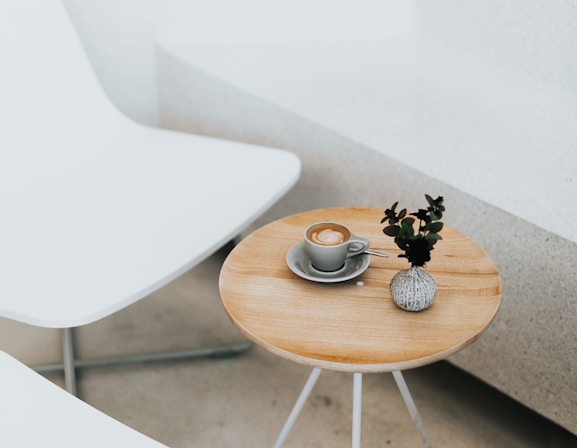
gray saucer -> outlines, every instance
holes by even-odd
[[[286,261],[289,268],[297,275],[305,279],[316,282],[329,283],[342,282],[356,277],[363,273],[370,265],[370,255],[366,254],[354,256],[345,260],[345,265],[340,270],[332,272],[325,272],[316,270],[311,264],[310,260],[305,250],[304,243],[300,241],[288,250],[286,257]]]

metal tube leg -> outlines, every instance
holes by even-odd
[[[294,406],[282,430],[275,443],[274,448],[281,448],[290,432],[310,394],[319,377],[322,370],[318,368],[314,368],[309,377]]]
[[[73,395],[77,396],[77,390],[74,353],[74,341],[73,328],[65,328],[63,331],[63,350],[64,370],[66,390]]]
[[[392,373],[396,382],[398,388],[403,398],[411,416],[414,423],[416,425],[424,444],[425,448],[433,448],[429,440],[414,402],[401,372],[399,371],[393,371]]]
[[[353,416],[352,439],[352,448],[361,448],[361,426],[362,404],[362,373],[354,373],[353,380]]]

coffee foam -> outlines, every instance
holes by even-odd
[[[309,230],[307,235],[309,239],[316,244],[327,246],[332,246],[341,244],[345,242],[350,238],[350,234],[347,229],[341,226],[333,224],[321,224],[313,227]]]

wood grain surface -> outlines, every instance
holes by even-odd
[[[277,355],[305,365],[346,372],[384,372],[413,368],[443,359],[472,343],[492,322],[500,305],[501,285],[498,270],[485,252],[469,238],[446,225],[441,233],[443,240],[438,242],[426,267],[437,283],[438,291],[435,301],[429,309],[415,313],[400,310],[394,303],[389,292],[389,283],[395,273],[410,266],[406,259],[396,257],[400,252],[392,238],[382,234],[383,209],[369,208],[334,208],[309,211],[284,218],[258,229],[243,240],[227,257],[220,274],[220,291],[223,305],[231,320],[244,335],[255,343]],[[370,248],[388,253],[390,258],[371,257],[371,265],[361,276],[341,283],[316,283],[301,278],[292,272],[286,264],[286,253],[295,244],[302,241],[304,229],[312,223],[329,220],[344,223],[353,233],[371,240]]]

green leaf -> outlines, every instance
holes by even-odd
[[[425,236],[425,239],[428,243],[430,249],[432,250],[434,245],[438,242],[437,241],[442,239],[443,238],[439,235],[434,233],[429,233],[429,234]]]
[[[394,241],[400,249],[404,251],[408,248],[408,243],[406,239],[400,236],[396,236],[398,237],[395,237]]]
[[[408,226],[413,227],[415,220],[414,218],[409,217],[402,220],[401,225],[405,225]]]
[[[407,225],[406,221],[411,218],[406,218],[401,224],[399,234],[399,236],[405,237],[409,237],[414,236],[414,229],[412,225]]]
[[[391,225],[389,226],[388,226],[383,229],[383,233],[384,233],[389,236],[394,237],[398,236],[400,232],[400,226],[396,225]]]
[[[435,234],[441,231],[443,227],[443,223],[441,222],[432,222],[427,225],[427,230],[429,230],[429,232]]]
[[[430,218],[428,214],[428,211],[423,209],[419,209],[418,212],[415,212],[411,214],[421,221],[429,222],[430,220]]]

